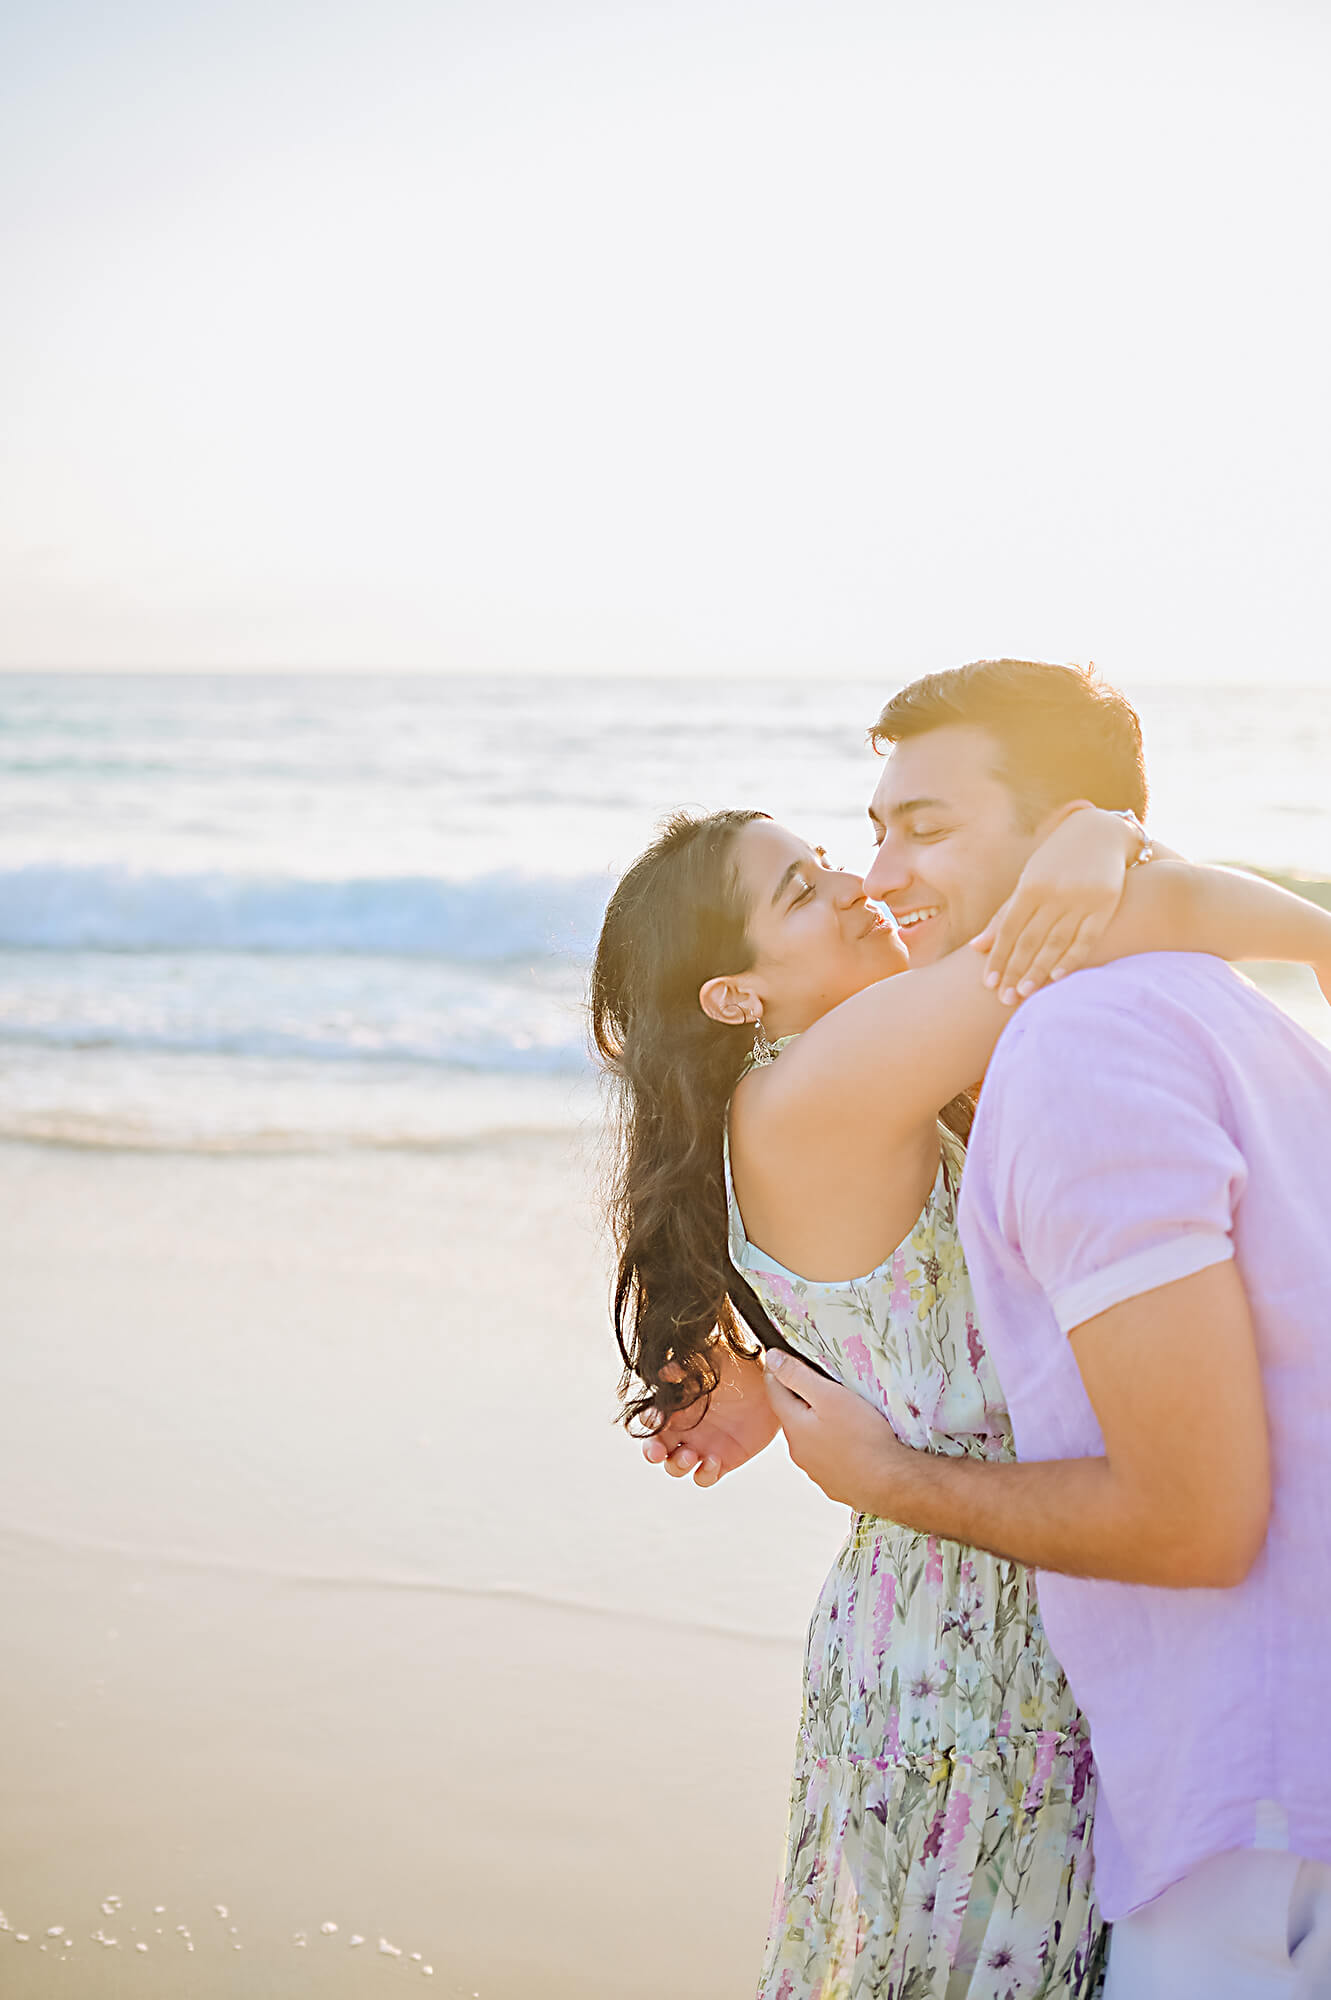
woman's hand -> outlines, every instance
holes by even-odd
[[[780,1427],[767,1398],[761,1361],[736,1356],[725,1342],[717,1342],[715,1360],[720,1380],[700,1421],[691,1408],[678,1412],[643,1445],[643,1456],[649,1464],[663,1465],[669,1477],[682,1478],[692,1473],[697,1487],[712,1487],[726,1473],[744,1464],[770,1443]]]
[[[984,983],[997,988],[1004,1005],[1014,1005],[1049,980],[1056,980],[1085,964],[1118,910],[1128,865],[1136,858],[1140,843],[1132,826],[1117,815],[1077,801],[1029,858],[1013,893],[971,944],[989,958]]]

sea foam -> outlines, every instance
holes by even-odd
[[[54,950],[315,952],[441,958],[472,964],[552,955],[579,960],[588,957],[612,883],[605,875],[527,877],[501,872],[459,881],[424,876],[305,879],[219,872],[157,873],[116,865],[33,864],[0,871],[0,947]]]

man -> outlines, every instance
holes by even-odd
[[[1331,1995],[1331,1231],[1331,1057],[1221,963],[1186,954],[1157,954],[1074,975],[1041,993],[1013,1019],[990,1066],[967,1160],[961,1222],[984,1335],[1007,1394],[1021,1464],[1002,1465],[910,1452],[860,1397],[777,1355],[769,1389],[795,1459],[835,1499],[1038,1566],[1044,1621],[1090,1725],[1101,1780],[1096,1859],[1103,1910],[1114,1923],[1109,2000]],[[892,747],[869,812],[881,844],[865,890],[892,906],[919,964],[968,942],[1009,894],[1049,812],[1075,796],[1140,813],[1146,806],[1136,719],[1124,700],[1074,669],[1000,660],[926,678],[887,704],[874,735]]]

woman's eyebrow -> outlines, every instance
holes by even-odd
[[[771,899],[771,907],[775,907],[784,895],[799,870],[807,864],[805,857],[799,857],[788,865],[779,881]]]

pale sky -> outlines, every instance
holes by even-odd
[[[1094,660],[1112,680],[1331,683],[1331,242],[1331,11],[1322,0],[1054,0],[361,0],[237,0],[228,5],[11,0],[0,29],[0,260],[7,302],[0,323],[0,666],[304,667],[901,677],[987,653]]]

